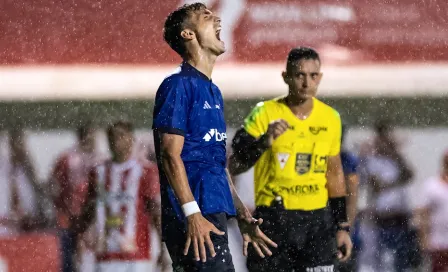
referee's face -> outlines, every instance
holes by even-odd
[[[295,65],[290,65],[288,70],[285,72],[283,72],[283,77],[285,82],[289,87],[289,96],[296,99],[301,101],[310,99],[316,95],[319,84],[322,77],[322,73],[320,71],[320,64],[319,60],[309,59],[303,59],[296,62]]]

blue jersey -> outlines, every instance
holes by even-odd
[[[355,174],[357,173],[358,163],[358,161],[356,157],[352,154],[348,152],[342,151],[340,154],[342,164],[344,175]]]
[[[165,224],[171,219],[184,219],[180,205],[163,171],[160,158],[160,140],[158,136],[158,132],[170,133],[184,136],[184,144],[181,156],[184,163],[191,190],[203,214],[211,214],[224,212],[231,216],[235,214],[235,209],[225,170],[226,166],[226,125],[223,110],[224,105],[221,93],[218,87],[207,77],[185,61],[176,72],[166,78],[160,86],[157,92],[155,101],[153,126],[156,154],[159,166],[163,215]]]

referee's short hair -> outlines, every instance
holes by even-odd
[[[297,64],[297,62],[303,59],[308,60],[315,60],[319,61],[319,64],[321,61],[319,55],[316,50],[313,49],[308,47],[296,47],[298,48],[293,48],[289,53],[287,59],[287,63],[286,70],[290,72],[292,67]]]

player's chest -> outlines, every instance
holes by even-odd
[[[190,133],[193,134],[204,135],[214,130],[214,134],[219,135],[226,132],[226,127],[223,109],[223,101],[219,89],[215,88],[202,88],[204,89],[198,90],[193,98],[191,110],[190,112],[188,125],[190,128]]]
[[[100,175],[97,180],[98,201],[104,203],[110,204],[127,203],[133,203],[137,201],[139,194],[141,183],[141,178],[142,172],[140,168],[135,168],[125,171],[109,171],[104,173],[104,175]]]

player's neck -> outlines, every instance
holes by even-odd
[[[113,162],[120,163],[126,162],[127,161],[131,158],[132,154],[132,151],[128,151],[130,152],[122,153],[118,153],[113,155]]]
[[[306,99],[295,99],[289,96],[285,98],[286,105],[290,108],[294,115],[301,119],[305,119],[310,115],[313,108],[313,100],[312,98]]]
[[[446,183],[448,183],[448,171],[444,172],[443,171],[441,177],[442,181],[444,181]]]
[[[217,56],[211,54],[207,54],[199,51],[200,52],[190,53],[188,57],[187,59],[186,57],[186,61],[192,66],[205,75],[210,79],[211,79],[213,70],[217,57]]]

